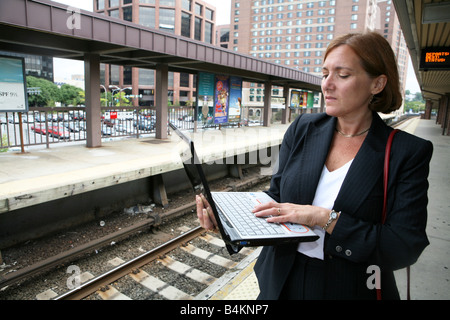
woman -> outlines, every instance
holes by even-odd
[[[309,225],[321,236],[316,242],[264,247],[255,266],[260,288],[260,299],[376,299],[376,292],[367,287],[369,265],[378,265],[381,269],[381,286],[384,299],[398,299],[399,295],[392,271],[413,264],[429,243],[425,231],[427,215],[427,196],[429,164],[432,152],[432,143],[400,131],[396,136],[392,145],[388,191],[388,211],[385,225],[380,223],[383,200],[382,176],[385,146],[391,129],[384,124],[377,112],[389,113],[399,108],[402,102],[399,86],[399,80],[395,57],[389,44],[382,36],[376,33],[344,35],[331,42],[324,56],[322,89],[326,104],[326,114],[306,114],[297,118],[287,130],[280,151],[278,172],[273,175],[268,193],[278,202],[255,207],[254,214],[260,217],[273,216],[266,221],[274,223],[287,221]],[[208,229],[213,227],[214,222],[209,219],[207,203],[197,197],[197,211],[201,225]]]

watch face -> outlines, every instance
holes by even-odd
[[[334,211],[332,211],[330,217],[330,218],[335,219],[337,218],[337,213]]]

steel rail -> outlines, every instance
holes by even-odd
[[[174,218],[192,210],[195,208],[195,202],[192,202],[169,211],[159,216],[149,216],[148,220],[137,223],[108,235],[103,237],[78,246],[74,248],[38,262],[32,265],[23,268],[15,272],[0,277],[0,288],[8,286],[49,270],[62,264],[67,263],[84,254],[91,252],[96,249],[104,247],[108,245],[113,241],[117,242],[118,241],[126,238],[141,231],[157,225],[162,222],[160,220],[165,221]]]
[[[122,264],[103,274],[98,276],[63,294],[53,299],[54,300],[80,300],[99,290],[103,287],[106,286],[130,273],[134,270],[139,268],[151,262],[161,256],[175,249],[181,245],[190,241],[206,231],[203,228],[199,226],[153,249],[137,257]]]
[[[138,232],[159,224],[162,221],[166,221],[182,215],[196,208],[195,202],[191,202],[169,211],[159,216],[150,216],[148,221],[143,221],[122,229],[113,233],[74,248],[25,267],[7,275],[0,276],[0,288],[13,285],[34,276],[45,272],[55,267],[69,262],[82,255],[103,247],[109,245],[112,241],[116,242],[120,240],[128,237]],[[245,189],[268,180],[268,176],[258,177],[246,180],[242,182],[226,188],[221,191],[240,190]]]

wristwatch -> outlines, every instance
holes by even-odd
[[[334,210],[333,210],[330,212],[329,219],[323,228],[324,231],[326,231],[332,222],[336,220],[338,217],[338,213]],[[340,212],[339,213],[340,215]]]

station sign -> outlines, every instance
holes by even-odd
[[[426,48],[422,49],[419,70],[425,71],[430,70],[450,70],[450,48]]]
[[[27,112],[28,110],[27,90],[26,86],[25,65],[24,58],[20,57],[4,56],[0,56],[0,112]]]

